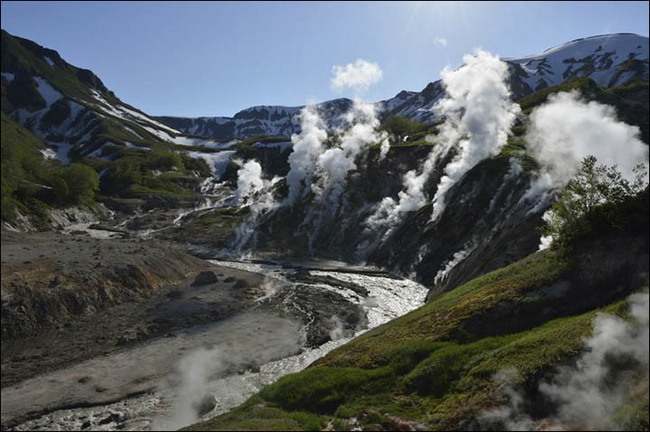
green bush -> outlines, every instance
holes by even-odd
[[[84,204],[89,205],[93,203],[96,192],[99,190],[99,183],[98,174],[91,167],[81,164],[73,163],[63,169],[60,174],[67,186],[68,192],[68,199],[66,204]]]
[[[546,224],[541,230],[543,235],[552,237],[553,247],[559,250],[567,250],[576,239],[582,238],[591,234],[596,222],[601,229],[626,229],[630,224],[630,208],[634,206],[634,202],[638,201],[642,191],[647,187],[647,172],[641,164],[635,170],[637,175],[635,180],[632,184],[622,176],[615,166],[596,165],[597,159],[593,156],[588,156],[583,161],[580,169],[576,176],[569,182],[557,201],[552,206],[546,217]]]
[[[152,149],[150,157],[148,159],[148,167],[152,169],[156,169],[164,171],[173,170],[184,170],[185,168],[182,158],[179,154],[171,150],[155,147],[157,148]]]

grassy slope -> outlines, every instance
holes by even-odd
[[[71,159],[90,166],[98,172],[115,169],[119,161],[126,161],[139,172],[137,180],[118,189],[102,184],[102,192],[107,195],[135,197],[151,195],[174,195],[183,196],[194,195],[199,182],[210,173],[209,166],[201,159],[191,160],[184,152],[198,149],[190,146],[182,146],[167,142],[147,131],[137,123],[95,112],[90,115],[92,120],[84,119],[89,123],[84,131],[93,132],[83,151],[90,152],[104,146],[103,159],[89,157],[79,158],[79,148],[73,148],[70,153]],[[128,108],[135,109],[117,99],[91,71],[78,68],[65,62],[56,51],[45,48],[31,41],[11,35],[2,30],[2,70],[26,77],[32,84],[23,86],[17,94],[18,99],[9,97],[15,108],[30,108],[26,105],[29,101],[34,109],[44,108],[44,102],[36,90],[31,76],[42,76],[57,90],[64,95],[44,116],[44,122],[56,127],[70,115],[69,102],[73,101],[91,110],[98,110],[92,92],[97,90],[108,103],[120,103]],[[178,152],[183,160],[175,164],[175,172],[157,165],[156,157],[163,153]],[[11,97],[13,84],[6,84],[3,80],[3,100],[5,89]],[[155,170],[169,171],[158,177],[151,173]],[[54,68],[45,60],[46,56],[56,64]],[[124,145],[128,142],[138,148],[129,148]],[[195,170],[201,173],[200,178],[195,175]],[[201,147],[201,151],[212,151]]]
[[[47,148],[46,144],[28,130],[19,125],[3,113],[1,114],[2,182],[2,219],[13,223],[17,210],[26,213],[35,213],[43,217],[44,204],[40,201],[31,198],[39,192],[39,185],[44,184],[44,178],[53,168],[56,164],[45,159],[41,151]]]
[[[591,334],[593,317],[601,311],[625,316],[626,304],[621,301],[577,315],[565,316],[539,323],[533,315],[526,321],[526,309],[531,303],[544,302],[549,293],[540,290],[568,276],[572,265],[551,251],[534,254],[509,266],[478,278],[441,296],[417,310],[369,332],[331,353],[301,373],[284,377],[230,413],[193,426],[192,430],[318,429],[330,421],[336,428],[344,428],[346,419],[355,417],[367,428],[381,427],[395,429],[400,421],[417,422],[432,430],[464,429],[476,414],[498,403],[499,384],[493,377],[499,371],[512,366],[519,371],[518,384],[530,388],[544,375],[577,355],[582,347],[583,338]],[[474,330],[486,315],[505,306],[510,311],[523,312],[517,331],[498,331],[494,334]]]

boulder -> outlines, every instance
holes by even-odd
[[[201,271],[196,277],[191,286],[198,286],[210,284],[218,282],[218,278],[216,274],[212,271]]]
[[[214,396],[210,394],[206,394],[200,399],[195,401],[192,405],[196,412],[199,417],[203,416],[213,410],[216,405],[216,400]]]

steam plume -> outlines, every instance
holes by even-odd
[[[333,67],[332,88],[339,90],[350,86],[357,95],[350,110],[342,116],[342,126],[329,132],[331,145],[328,149],[325,144],[328,139],[328,132],[314,105],[303,109],[300,115],[302,132],[291,137],[295,148],[289,158],[291,168],[287,178],[289,193],[286,203],[291,205],[310,191],[314,193],[315,199],[300,227],[310,227],[310,240],[314,237],[324,217],[332,217],[338,212],[346,187],[349,173],[357,169],[357,159],[365,155],[371,146],[380,144],[380,158],[384,158],[389,149],[388,134],[384,131],[379,131],[380,123],[376,105],[362,102],[358,94],[381,79],[382,73],[378,65],[359,58],[354,64]]]
[[[478,49],[474,54],[464,56],[464,65],[455,71],[446,68],[441,72],[442,81],[448,95],[433,107],[437,115],[446,118],[437,137],[427,137],[435,142],[435,146],[419,171],[412,170],[403,175],[403,190],[399,192],[397,201],[391,197],[384,198],[375,211],[364,223],[371,232],[385,230],[381,241],[385,241],[402,221],[404,213],[417,210],[427,203],[427,197],[424,190],[425,185],[435,170],[437,163],[453,149],[457,148],[457,156],[445,167],[445,175],[438,185],[434,201],[432,220],[437,219],[444,209],[444,197],[449,188],[474,166],[483,159],[497,154],[506,142],[509,131],[519,111],[519,106],[510,101],[510,92],[506,83],[508,76],[508,67],[495,56]]]
[[[335,214],[347,184],[347,177],[350,171],[357,170],[356,159],[367,152],[372,145],[379,144],[383,147],[380,154],[384,155],[388,150],[388,133],[378,131],[379,121],[377,117],[376,107],[372,104],[362,102],[356,98],[350,111],[344,115],[345,125],[337,131],[339,146],[328,149],[318,157],[318,182],[312,187],[319,201],[327,203],[328,207],[328,213]]]
[[[170,417],[153,422],[154,430],[174,430],[199,421],[199,404],[206,396],[210,397],[215,391],[210,385],[211,380],[239,372],[299,352],[301,335],[300,328],[290,321],[269,317],[262,313],[253,315],[241,315],[232,322],[231,336],[223,336],[224,343],[207,348],[198,349],[188,354],[179,361],[172,385],[176,388],[178,397]],[[239,393],[244,389],[229,389],[219,388],[216,393],[225,398],[229,392]],[[273,329],[259,329],[263,322],[273,322]]]
[[[302,197],[304,192],[309,192],[317,167],[317,161],[319,157],[324,151],[324,143],[327,138],[327,131],[323,121],[317,111],[315,105],[308,105],[302,109],[300,114],[301,130],[300,134],[294,134],[291,138],[293,145],[293,151],[289,157],[290,170],[287,176],[289,191],[287,202],[290,205],[294,204],[298,198]]]
[[[242,165],[237,174],[238,178],[237,185],[237,189],[235,193],[235,204],[237,205],[241,204],[249,197],[264,189],[267,184],[262,177],[262,169],[260,164],[255,160],[249,160]]]
[[[273,195],[273,186],[281,179],[276,177],[271,180],[264,179],[261,165],[255,160],[248,160],[238,171],[238,186],[235,196],[235,205],[249,205],[250,209],[250,216],[236,228],[235,250],[239,255],[254,237],[260,218],[267,213],[276,209],[279,205]]]
[[[632,320],[628,322],[618,317],[602,313],[593,320],[594,330],[592,336],[585,341],[586,351],[573,366],[562,367],[547,381],[540,383],[539,388],[541,394],[557,407],[549,418],[535,421],[523,409],[525,397],[510,385],[506,385],[505,392],[510,404],[483,413],[479,419],[483,425],[488,427],[496,423],[510,430],[537,430],[543,424],[565,425],[571,429],[578,428],[584,430],[618,430],[621,426],[614,423],[613,416],[626,403],[633,402],[635,394],[648,393],[649,341],[649,293],[631,295],[628,300]],[[517,370],[503,370],[494,379],[508,383],[516,376]]]
[[[641,162],[648,166],[648,147],[639,140],[639,128],[618,121],[614,108],[594,101],[585,102],[575,90],[551,95],[546,103],[533,111],[530,116],[530,123],[526,138],[528,150],[541,165],[539,173],[524,198],[539,202],[530,212],[536,212],[548,205],[551,191],[563,188],[577,173],[584,158],[590,155],[596,156],[599,164],[611,166],[615,164],[624,178],[630,182],[634,181],[634,167]],[[544,249],[551,245],[551,237],[541,237],[539,249]],[[544,218],[549,219],[552,215],[550,210],[545,213]]]
[[[447,96],[436,104],[435,112],[446,119],[440,131],[439,140],[447,141],[458,148],[458,153],[445,169],[445,174],[438,185],[434,200],[432,220],[436,220],[444,210],[444,198],[448,190],[472,168],[485,158],[496,155],[506,143],[509,132],[520,109],[518,105],[510,101],[510,91],[507,84],[508,66],[497,57],[479,49],[472,55],[464,56],[464,66],[454,71],[446,67],[441,74]]]
[[[594,101],[585,102],[575,90],[551,95],[546,103],[533,111],[530,116],[530,124],[526,138],[528,149],[541,165],[540,173],[533,187],[531,195],[539,194],[549,190],[564,187],[577,173],[584,158],[590,155],[595,156],[600,164],[611,166],[616,165],[624,178],[633,183],[634,178],[633,168],[638,164],[648,161],[648,148],[639,138],[639,128],[618,121],[614,108]]]
[[[424,190],[425,185],[434,171],[437,162],[450,150],[450,146],[441,143],[433,148],[423,165],[419,173],[417,170],[409,170],[402,178],[403,190],[399,192],[397,201],[391,197],[387,197],[383,199],[375,210],[373,214],[368,217],[364,223],[369,231],[379,233],[384,232],[379,238],[381,242],[386,241],[392,234],[394,230],[401,222],[405,213],[416,211],[423,206],[427,204],[427,197]]]

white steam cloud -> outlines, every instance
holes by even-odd
[[[324,151],[324,143],[327,138],[327,132],[326,127],[317,110],[314,105],[308,105],[301,110],[299,117],[301,124],[301,132],[298,134],[293,134],[291,138],[293,145],[293,151],[288,159],[290,166],[290,170],[287,176],[287,180],[289,188],[289,194],[286,202],[291,205],[304,195],[304,193],[310,191],[314,176],[316,172],[318,158]]]
[[[256,160],[249,160],[242,165],[238,171],[237,189],[235,193],[235,204],[237,205],[242,204],[250,197],[264,189],[267,184],[262,177],[262,167]]]
[[[435,194],[432,220],[437,219],[444,209],[444,197],[447,191],[468,171],[483,159],[497,154],[505,144],[512,125],[520,109],[518,105],[510,101],[510,92],[507,85],[508,67],[499,58],[481,50],[477,50],[473,55],[467,55],[463,58],[464,64],[457,70],[453,71],[447,68],[441,72],[442,82],[448,95],[437,103],[434,109],[437,115],[446,118],[437,137],[427,137],[435,142],[433,149],[420,169],[407,172],[402,178],[403,186],[398,195],[398,201],[388,196],[379,204],[372,215],[364,222],[368,230],[376,232],[384,231],[380,241],[385,241],[402,221],[404,213],[418,210],[428,202],[424,189],[426,183],[434,172],[437,163],[453,149],[457,148],[457,156],[445,167],[445,175],[441,180]]]
[[[437,273],[434,278],[434,286],[444,281],[453,268],[457,266],[461,262],[467,258],[476,248],[477,248],[478,244],[474,239],[464,244],[462,249],[454,253],[452,259],[445,262],[444,267],[440,269]]]
[[[389,149],[388,133],[379,130],[378,105],[362,102],[360,98],[356,97],[350,110],[342,116],[342,125],[328,133],[327,127],[314,105],[307,106],[300,112],[301,132],[292,136],[293,151],[289,158],[290,170],[287,176],[289,193],[285,204],[292,205],[311,191],[316,197],[315,205],[311,207],[302,226],[307,226],[314,220],[318,226],[325,215],[332,217],[339,209],[346,187],[349,173],[357,169],[357,159],[366,154],[369,148],[375,145],[380,145],[380,160],[385,157]],[[332,87],[338,89],[349,87],[354,89],[357,94],[380,80],[382,73],[378,65],[359,59],[355,63],[344,66],[334,66],[333,70]]]
[[[346,88],[352,88],[356,95],[365,91],[372,85],[377,83],[383,79],[383,72],[377,63],[370,62],[363,59],[358,59],[353,63],[343,66],[335,65],[332,69],[333,76],[331,80],[331,88],[336,91],[339,92]]]
[[[429,179],[435,168],[436,164],[442,156],[446,155],[450,149],[450,145],[446,142],[435,146],[428,156],[419,173],[417,170],[409,170],[402,178],[403,190],[399,192],[397,201],[391,197],[387,197],[383,199],[375,210],[373,214],[368,217],[364,223],[368,232],[373,232],[377,234],[382,233],[378,238],[380,243],[386,241],[392,234],[397,226],[401,223],[405,213],[416,211],[423,206],[427,204],[428,200],[424,190],[425,184]],[[358,253],[362,254],[365,252],[358,249]]]
[[[278,176],[269,181],[263,177],[263,171],[261,165],[255,160],[249,160],[241,166],[238,172],[238,186],[234,200],[236,205],[248,205],[250,209],[250,214],[247,219],[240,224],[236,230],[236,236],[234,250],[237,254],[241,254],[242,250],[253,240],[254,242],[259,222],[261,217],[279,207],[279,204],[273,195],[273,187],[280,179]]]
[[[389,148],[388,135],[385,131],[378,131],[379,123],[376,106],[356,99],[350,111],[344,115],[345,126],[336,131],[338,140],[339,146],[328,149],[317,158],[317,167],[318,182],[311,187],[320,201],[328,204],[328,213],[333,215],[339,207],[341,198],[346,188],[348,174],[357,169],[356,159],[367,152],[370,147],[377,144],[381,144],[380,157],[384,157]]]
[[[439,138],[454,144],[458,149],[458,153],[445,169],[445,173],[438,186],[434,200],[432,220],[436,220],[444,210],[444,199],[447,191],[471,169],[484,159],[496,155],[506,143],[508,135],[520,109],[518,105],[510,100],[510,90],[507,85],[508,73],[508,66],[496,56],[479,49],[472,55],[463,56],[464,66],[454,71],[448,68],[442,71],[442,81],[448,95],[437,103],[435,111],[446,120],[441,128]]]
[[[635,180],[634,167],[641,163],[648,167],[648,147],[639,138],[639,128],[618,121],[614,108],[594,101],[585,102],[576,91],[558,93],[550,96],[547,102],[534,110],[531,114],[526,140],[528,150],[541,165],[540,170],[524,198],[538,201],[538,205],[530,211],[535,212],[548,205],[551,191],[563,189],[577,173],[584,158],[591,155],[596,156],[598,164],[617,167],[623,177],[631,183]],[[541,236],[539,250],[549,248],[553,238]],[[552,218],[553,214],[549,209],[544,216],[545,221]]]
[[[549,381],[539,383],[540,393],[557,407],[553,417],[535,421],[523,410],[524,396],[509,385],[504,389],[510,401],[508,405],[483,413],[479,420],[486,426],[497,423],[510,430],[538,430],[543,426],[555,425],[563,428],[589,430],[620,430],[621,425],[614,424],[613,417],[624,404],[632,402],[642,395],[648,396],[649,338],[649,294],[643,293],[629,296],[631,321],[626,321],[618,317],[602,313],[593,320],[594,330],[592,335],[585,343],[586,351],[574,366],[560,368]],[[505,371],[494,377],[507,383],[516,371]]]
[[[540,175],[533,186],[533,194],[564,187],[576,175],[584,158],[590,155],[596,156],[599,164],[611,166],[616,165],[624,178],[631,182],[635,181],[633,168],[638,164],[648,161],[648,147],[639,138],[639,128],[618,121],[614,107],[594,102],[585,102],[576,91],[559,93],[549,96],[547,103],[535,109],[530,116],[530,124],[526,138],[528,149],[541,165]]]

